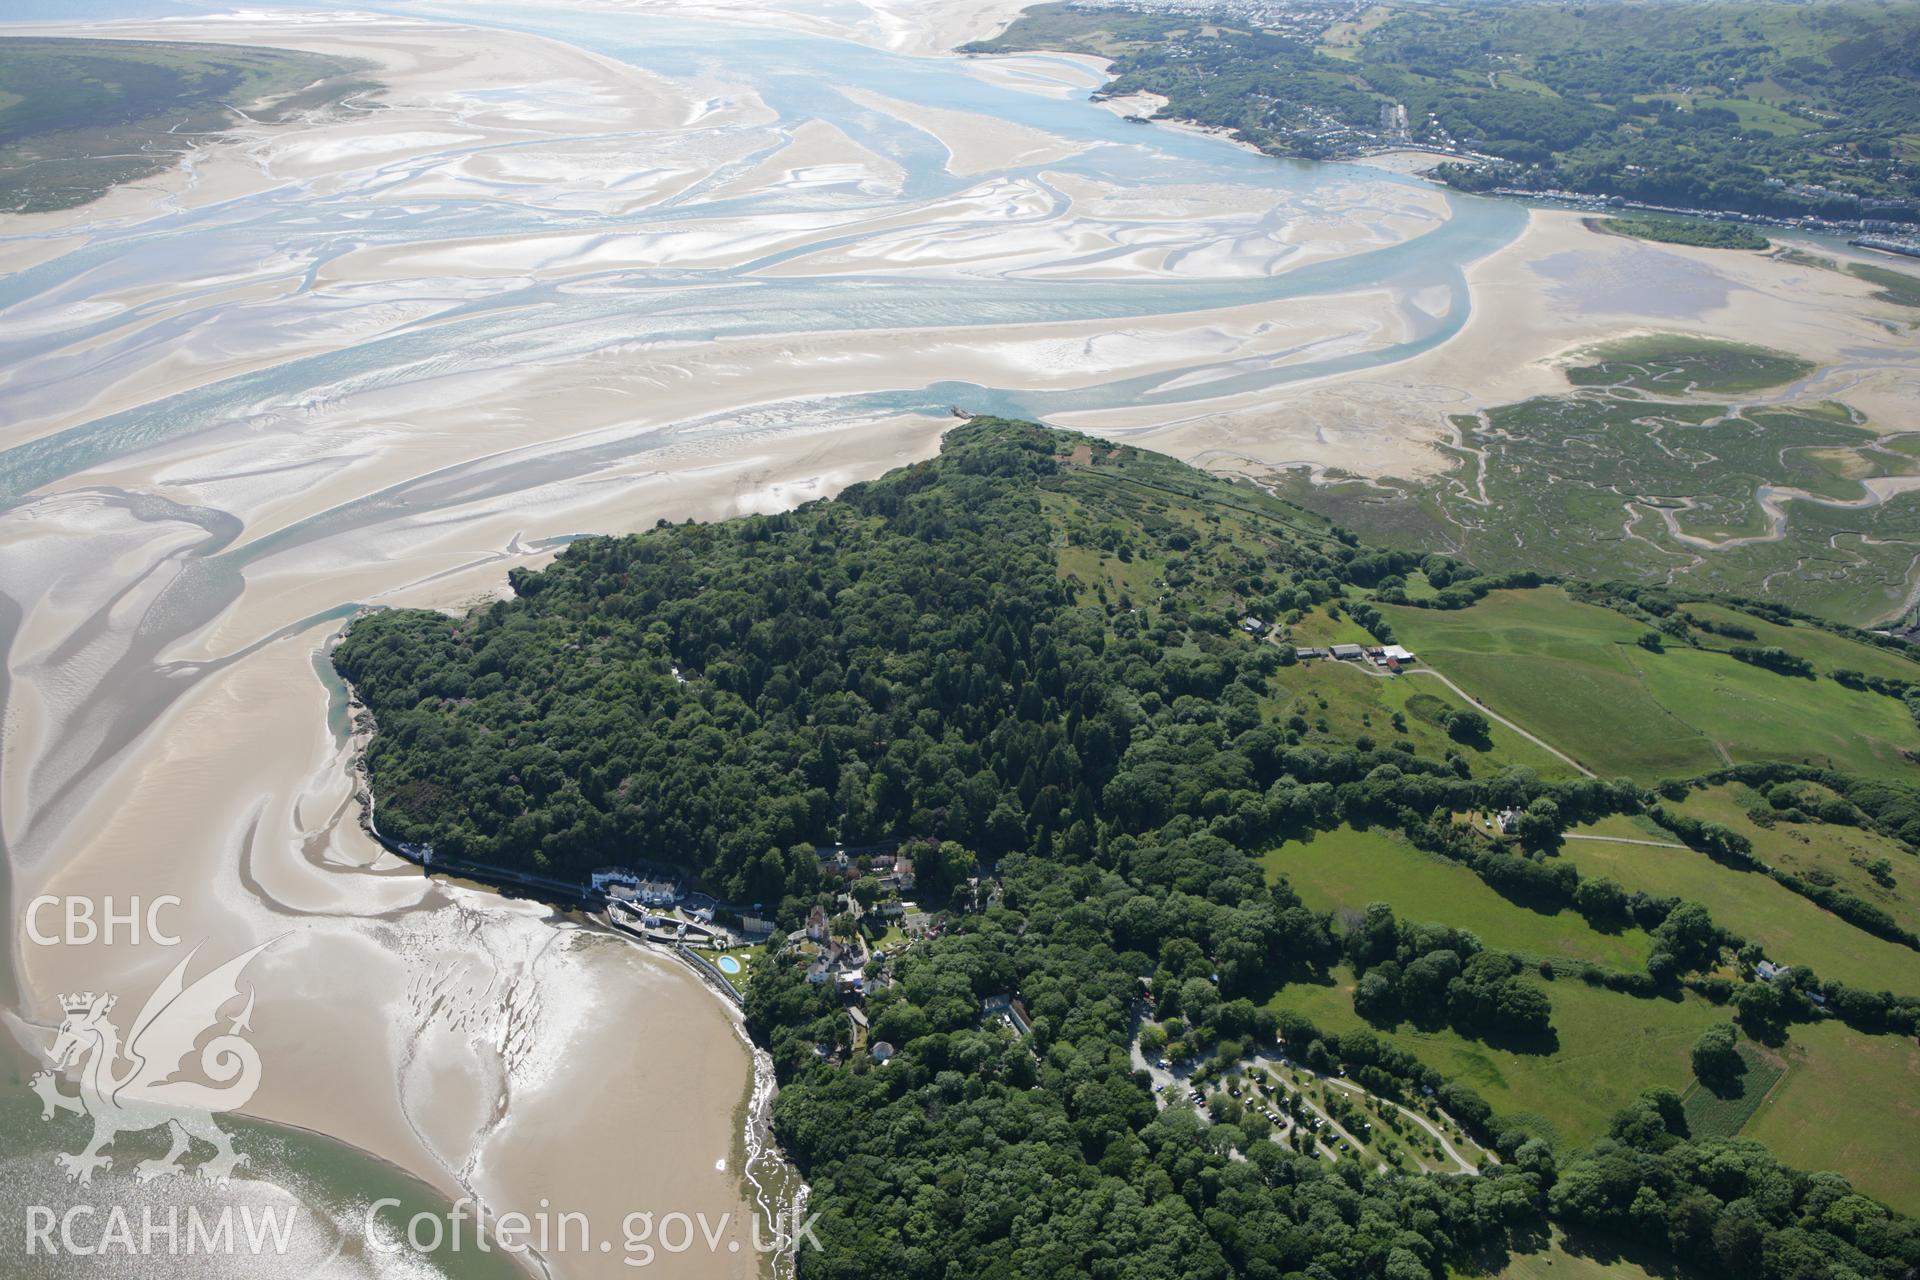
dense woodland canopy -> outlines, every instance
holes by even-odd
[[[825,1251],[800,1255],[803,1276],[1429,1277],[1539,1241],[1549,1222],[1647,1241],[1712,1277],[1910,1277],[1920,1265],[1920,1231],[1834,1175],[1793,1172],[1752,1141],[1692,1138],[1672,1092],[1653,1089],[1587,1151],[1560,1151],[1370,1031],[1332,1033],[1260,1002],[1282,977],[1353,965],[1369,1019],[1439,1021],[1491,1043],[1552,1036],[1552,1006],[1509,956],[1458,930],[1406,923],[1381,906],[1344,925],[1267,879],[1253,854],[1286,837],[1345,824],[1395,827],[1512,891],[1559,895],[1584,913],[1648,928],[1656,948],[1645,973],[1585,975],[1633,995],[1670,993],[1722,948],[1742,946],[1699,905],[1632,894],[1540,858],[1568,824],[1646,802],[1631,782],[1544,783],[1524,770],[1488,771],[1460,751],[1317,743],[1261,712],[1269,680],[1295,653],[1237,625],[1248,611],[1270,618],[1406,572],[1419,558],[1368,549],[1295,508],[1152,455],[1023,424],[977,419],[950,432],[940,457],[787,514],[575,543],[545,572],[514,575],[515,597],[466,615],[378,612],[356,622],[336,659],[379,719],[368,762],[384,831],[468,858],[560,872],[640,857],[677,862],[737,901],[767,901],[784,929],[830,898],[811,846],[902,837],[944,841],[923,895],[965,908],[944,936],[910,949],[866,1003],[874,1037],[898,1048],[884,1069],[851,1048],[846,1012],[791,947],[754,966],[746,1016],[781,1073],[776,1132],[812,1187]],[[1478,1177],[1380,1174],[1351,1159],[1331,1165],[1272,1141],[1260,1117],[1210,1124],[1183,1105],[1159,1109],[1128,1054],[1141,998],[1196,1047],[1275,1039],[1391,1098],[1429,1091],[1503,1158]],[[1920,1004],[1829,987],[1769,990],[1768,1018],[1811,1017],[1808,997],[1860,999],[1850,1019],[1912,1029]],[[1518,806],[1529,815],[1521,854],[1468,847],[1446,815],[1477,806]],[[1425,576],[1446,588],[1434,607],[1467,604],[1490,584],[1435,558]],[[1032,1019],[1026,1038],[982,1017],[981,1000],[1017,992]],[[1002,896],[983,910],[957,890],[974,865],[996,874]]]
[[[1014,435],[982,425],[962,430],[944,458],[795,512],[576,543],[545,573],[514,575],[517,598],[457,620],[426,612],[381,613],[357,623],[337,660],[380,719],[370,759],[384,831],[460,858],[571,871],[636,855],[690,867],[742,902],[812,890],[814,865],[795,845],[919,834],[957,841],[987,859],[1032,846],[1091,848],[1100,801],[1140,723],[1176,707],[1179,728],[1105,797],[1134,826],[1154,826],[1207,791],[1225,793],[1255,783],[1242,763],[1175,771],[1203,712],[1222,706],[1234,731],[1257,729],[1256,692],[1282,654],[1234,632],[1227,596],[1284,605],[1328,599],[1346,574],[1371,562],[1322,530],[1276,529],[1271,547],[1230,547],[1222,534],[1076,516],[1068,535],[1096,545],[1153,537],[1222,540],[1191,568],[1190,603],[1154,614],[1084,602],[1054,568],[1058,528],[1042,505],[1043,488],[1067,498],[1050,437]],[[1271,781],[1277,762],[1261,759],[1259,786]]]

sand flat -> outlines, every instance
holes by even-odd
[[[801,0],[591,0],[574,0],[574,7],[601,12],[662,15],[676,18],[764,27],[853,41],[903,54],[921,56],[944,54],[961,45],[999,33],[1028,5],[1021,0],[853,0],[845,4],[817,6]]]
[[[871,90],[843,86],[839,91],[853,102],[894,117],[936,138],[948,151],[947,171],[961,177],[1057,161],[1082,152],[1084,145],[1031,126],[967,112],[906,102]]]
[[[1064,414],[1061,421],[1085,430],[1118,432],[1131,441],[1222,469],[1259,476],[1284,467],[1335,468],[1358,474],[1415,477],[1443,472],[1453,461],[1432,446],[1446,437],[1445,417],[1567,389],[1563,369],[1578,353],[1610,339],[1652,332],[1677,332],[1764,345],[1801,354],[1826,366],[1820,392],[1846,398],[1886,430],[1902,429],[1920,378],[1920,353],[1900,330],[1908,321],[1897,306],[1872,302],[1866,282],[1759,254],[1658,244],[1593,233],[1573,211],[1533,209],[1523,236],[1466,269],[1473,314],[1453,339],[1394,366],[1391,378],[1375,370],[1339,375],[1191,407],[1179,422],[1145,408]]]

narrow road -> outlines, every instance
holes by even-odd
[[[1422,666],[1403,672],[1408,675],[1424,676],[1439,681],[1457,694],[1473,708],[1561,760],[1586,777],[1597,778],[1595,773],[1560,750],[1511,720],[1491,710],[1446,676],[1431,668]]]

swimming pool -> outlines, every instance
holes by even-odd
[[[717,967],[723,973],[729,976],[738,975],[742,970],[742,965],[736,958],[729,955],[723,955],[717,959]]]

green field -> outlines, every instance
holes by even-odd
[[[1454,680],[1492,710],[1509,717],[1604,776],[1624,773],[1646,778],[1703,772],[1721,763],[1702,733],[1658,705],[1626,654],[1645,627],[1609,610],[1572,601],[1561,589],[1495,592],[1467,610],[1443,611],[1393,607],[1383,609],[1400,641],[1418,654],[1421,661]]]
[[[1920,731],[1901,702],[1883,696],[1844,688],[1831,681],[1786,677],[1734,660],[1722,654],[1677,648],[1656,655],[1636,648],[1624,657],[1639,673],[1655,702],[1680,720],[1694,726],[1710,741],[1716,754],[1735,762],[1776,761],[1837,768],[1910,786],[1919,778],[1901,752],[1920,747]]]
[[[1657,1083],[1681,1090],[1691,1078],[1689,1050],[1702,1029],[1725,1018],[1725,1012],[1690,994],[1675,1000],[1639,999],[1563,978],[1546,985],[1560,1047],[1552,1054],[1524,1054],[1469,1040],[1450,1030],[1424,1031],[1402,1028],[1384,1036],[1448,1077],[1470,1084],[1507,1120],[1524,1122],[1565,1148],[1581,1145],[1605,1132],[1615,1112]],[[1284,986],[1267,1001],[1269,1008],[1297,1010],[1324,1030],[1347,1031],[1368,1026],[1352,1009],[1353,973],[1341,967],[1329,985],[1297,983]]]
[[[1503,1266],[1491,1273],[1499,1280],[1646,1280],[1681,1275],[1667,1260],[1644,1256],[1644,1252],[1631,1242],[1572,1239],[1556,1228],[1547,1247],[1535,1252],[1511,1255]],[[1460,1277],[1473,1273],[1456,1272]]]
[[[1785,1082],[1768,1097],[1742,1133],[1764,1143],[1786,1161],[1802,1169],[1843,1171],[1858,1189],[1910,1214],[1920,1208],[1920,1077],[1920,1049],[1909,1038],[1862,1035],[1832,1021],[1794,1027],[1784,1054],[1790,1066]]]
[[[1810,965],[1817,974],[1873,990],[1920,993],[1920,952],[1869,935],[1773,881],[1764,872],[1735,870],[1697,852],[1585,841],[1567,842],[1562,852],[1584,875],[1609,877],[1627,888],[1661,896],[1676,896],[1706,905],[1716,923],[1763,946],[1777,963]]]
[[[1920,933],[1920,859],[1891,839],[1860,827],[1814,822],[1778,822],[1764,827],[1749,817],[1750,810],[1771,811],[1761,793],[1737,783],[1692,792],[1680,807],[1686,812],[1736,830],[1752,841],[1755,855],[1767,863],[1810,881],[1846,891],[1883,909],[1905,928]],[[1893,883],[1887,886],[1869,869],[1883,861],[1888,864],[1887,875]],[[1833,794],[1810,784],[1802,785],[1811,794]]]
[[[1344,613],[1336,620],[1323,609],[1315,609],[1305,614],[1300,621],[1287,628],[1287,639],[1298,648],[1325,647],[1342,643],[1374,644],[1376,640],[1358,623]]]
[[[255,120],[272,120],[294,111],[320,107],[377,87],[361,76],[365,63],[289,50],[184,42],[0,37],[0,210],[31,212],[83,205],[115,185],[166,170],[197,136],[218,133],[234,124],[243,109]]]
[[[1285,876],[1309,907],[1319,910],[1362,911],[1370,901],[1388,902],[1400,918],[1419,923],[1441,923],[1473,931],[1486,945],[1533,958],[1548,957],[1589,962],[1618,970],[1643,969],[1651,947],[1647,935],[1636,929],[1613,935],[1598,933],[1570,909],[1547,915],[1515,904],[1502,897],[1465,866],[1416,849],[1395,833],[1340,828],[1305,842],[1287,842],[1261,858],[1270,877]]]
[[[1890,649],[1863,643],[1805,623],[1781,624],[1726,606],[1707,603],[1687,603],[1681,612],[1711,624],[1742,626],[1753,633],[1753,638],[1739,640],[1707,634],[1699,635],[1701,643],[1719,648],[1735,642],[1779,647],[1810,661],[1821,676],[1828,676],[1835,670],[1846,669],[1897,680],[1920,681],[1920,662],[1909,656],[1911,649]]]
[[[1894,781],[1912,782],[1915,769],[1900,757],[1902,748],[1920,747],[1920,731],[1895,699],[1843,688],[1830,680],[1795,679],[1741,663],[1723,654],[1674,648],[1652,654],[1634,643],[1647,627],[1612,610],[1571,600],[1559,587],[1495,592],[1467,610],[1446,611],[1385,607],[1398,639],[1495,711],[1510,717],[1603,776],[1627,775],[1644,781],[1701,773],[1734,761],[1780,761],[1828,765]],[[1854,646],[1866,661],[1876,656],[1862,646]]]
[[[1350,744],[1364,733],[1381,745],[1406,740],[1423,757],[1440,758],[1450,749],[1466,756],[1477,775],[1512,766],[1528,767],[1546,779],[1568,779],[1577,775],[1566,763],[1502,725],[1492,724],[1486,747],[1457,742],[1442,728],[1438,717],[1447,709],[1466,707],[1466,702],[1438,681],[1408,677],[1388,678],[1372,675],[1355,664],[1316,660],[1283,668],[1274,676],[1274,691],[1265,709],[1276,720],[1287,721],[1297,714],[1308,722],[1305,741]],[[1396,727],[1393,717],[1397,712],[1405,730]]]

